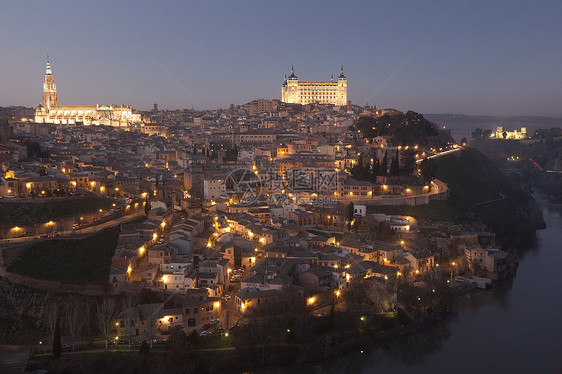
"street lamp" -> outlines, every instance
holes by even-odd
[[[450,283],[452,287],[453,284],[453,276],[454,266],[458,265],[453,261],[454,262],[451,262],[452,267],[451,268],[451,274]]]

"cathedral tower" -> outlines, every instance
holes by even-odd
[[[47,111],[54,106],[58,106],[58,98],[53,74],[50,65],[48,58],[47,57],[47,62],[45,76],[44,80],[43,95],[43,106]]]

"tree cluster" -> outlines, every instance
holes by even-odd
[[[446,145],[448,141],[452,141],[451,136],[439,136],[439,131],[436,125],[426,119],[421,114],[411,111],[406,112],[408,113],[396,115],[385,115],[377,118],[373,117],[360,117],[355,125],[357,129],[365,137],[392,136],[393,140],[396,144],[428,146],[429,145]]]

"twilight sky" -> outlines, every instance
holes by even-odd
[[[229,0],[165,1],[36,1],[4,0],[0,6],[3,17],[0,23],[0,106],[15,105],[36,106],[40,100],[46,55],[50,57],[61,104],[92,105],[105,103],[130,104],[137,108],[148,109],[157,101],[161,109],[227,107],[230,103],[242,104],[256,98],[280,98],[283,77],[294,63],[297,76],[303,80],[326,80],[339,74],[339,66],[343,63],[349,86],[348,97],[352,102],[429,113],[450,113],[508,115],[541,115],[562,116],[562,1],[466,0],[307,1]]]

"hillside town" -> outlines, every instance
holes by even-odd
[[[490,246],[483,246],[479,236],[490,234],[460,225],[425,222],[421,226],[414,217],[379,213],[376,206],[416,206],[449,199],[448,186],[431,175],[431,159],[461,150],[445,130],[434,129],[418,143],[408,138],[361,133],[360,121],[388,122],[388,127],[397,120],[414,125],[424,119],[416,113],[354,105],[296,104],[261,99],[222,110],[196,111],[190,110],[160,111],[155,103],[153,111],[141,113],[143,121],[129,127],[69,125],[38,123],[24,119],[2,122],[2,174],[0,196],[9,200],[44,200],[95,196],[113,201],[113,208],[85,218],[81,216],[33,227],[4,227],[4,240],[76,234],[86,228],[121,217],[146,216],[141,222],[122,223],[107,280],[116,293],[143,288],[166,294],[166,303],[130,305],[115,315],[117,337],[127,336],[129,341],[163,342],[175,327],[202,335],[227,329],[281,302],[308,308],[313,315],[323,316],[330,312],[335,297],[335,308],[345,312],[352,302],[344,295],[358,284],[378,294],[375,311],[394,313],[401,287],[406,284],[427,288],[437,269],[450,275],[446,281],[452,287],[485,286],[511,269],[512,261],[490,241]]]

